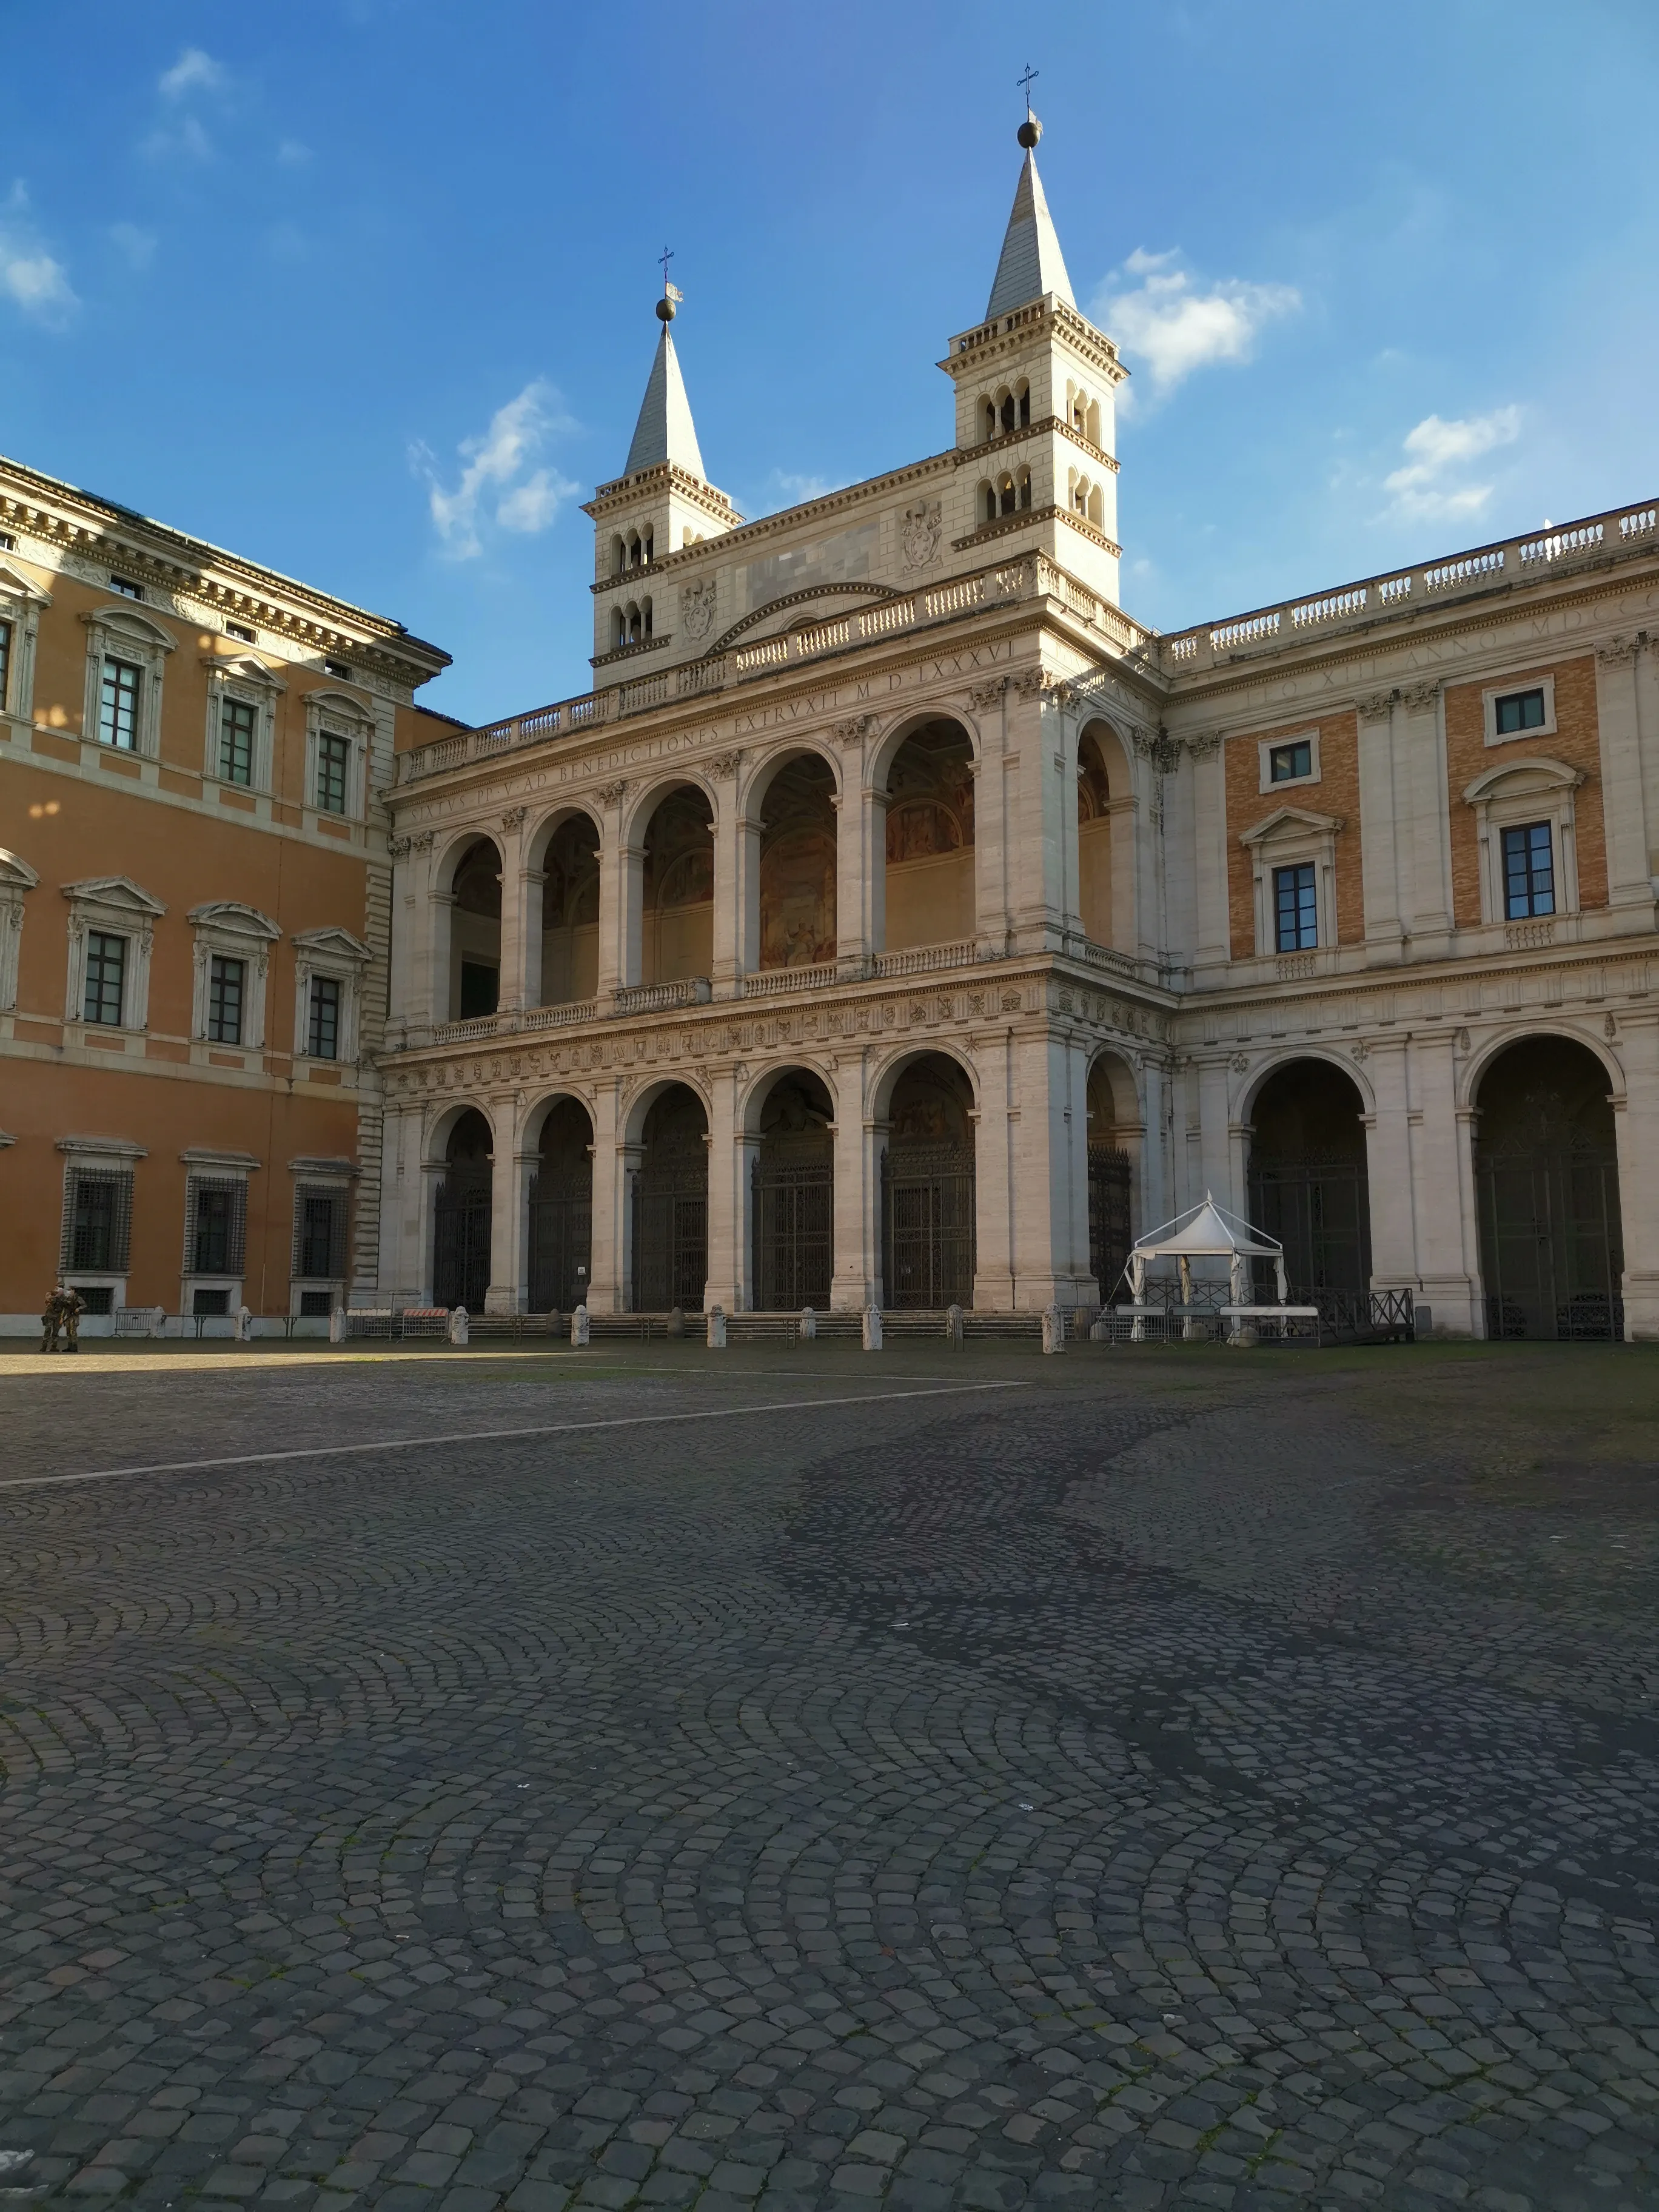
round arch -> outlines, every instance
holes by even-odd
[[[976,718],[965,708],[954,703],[919,708],[899,717],[866,753],[862,788],[872,793],[886,793],[894,761],[905,743],[922,729],[934,723],[951,722],[958,726],[968,741],[975,770],[983,758],[983,738]]]
[[[970,1065],[959,1052],[926,1042],[899,1047],[881,1066],[872,1092],[878,1121],[885,1125],[880,1162],[881,1274],[884,1303],[894,1307],[935,1310],[973,1304],[977,1261],[976,1127],[980,1088]]]
[[[1339,1048],[1312,1042],[1275,1053],[1260,1065],[1252,1067],[1243,1078],[1237,1101],[1233,1119],[1246,1123],[1251,1121],[1266,1084],[1288,1068],[1300,1063],[1316,1062],[1329,1067],[1346,1077],[1360,1098],[1364,1115],[1370,1116],[1376,1113],[1375,1091],[1361,1064],[1348,1057]]]
[[[1458,1107],[1466,1110],[1478,1106],[1480,1085],[1493,1062],[1515,1046],[1542,1036],[1583,1047],[1599,1063],[1608,1079],[1608,1096],[1616,1111],[1625,1104],[1627,1086],[1622,1065],[1604,1038],[1585,1026],[1569,1021],[1547,1018],[1520,1023],[1480,1040],[1467,1056],[1461,1071],[1456,1096]]]
[[[826,1072],[806,1059],[769,1066],[754,1080],[743,1101],[739,1124],[744,1140],[738,1159],[747,1182],[738,1198],[747,1228],[749,1300],[757,1310],[798,1313],[807,1305],[822,1310],[830,1305],[835,1270],[835,1092]]]
[[[567,1104],[577,1106],[586,1116],[589,1124],[590,1141],[597,1125],[594,1102],[591,1097],[577,1089],[563,1086],[538,1093],[522,1117],[519,1143],[520,1151],[537,1150],[550,1114]]]
[[[494,1118],[480,1101],[468,1101],[441,1110],[428,1140],[437,1157],[429,1158],[432,1295],[434,1304],[479,1313],[483,1308],[491,1278],[493,1205],[495,1175],[505,1164],[498,1161],[499,1135]]]
[[[548,847],[556,834],[571,821],[583,821],[592,827],[599,850],[605,849],[605,827],[600,811],[586,799],[559,801],[538,817],[526,836],[524,847],[524,864],[528,870],[544,867]]]
[[[981,1082],[969,1058],[956,1046],[929,1042],[897,1043],[878,1065],[871,1091],[873,1114],[878,1120],[886,1120],[890,1108],[893,1091],[908,1066],[932,1057],[948,1061],[960,1072],[969,1086],[973,1113],[977,1114],[980,1105]]]
[[[718,823],[720,809],[718,787],[707,776],[690,768],[665,769],[625,807],[619,823],[620,842],[624,848],[635,846],[641,841],[655,811],[677,789],[688,788],[696,792],[708,805],[712,823]]]
[[[627,1305],[634,1311],[702,1310],[708,1296],[710,1141],[714,1125],[709,1100],[701,1085],[679,1075],[650,1081],[630,1103],[624,1119],[627,1150]]]
[[[820,760],[828,767],[838,799],[845,786],[842,763],[827,741],[811,737],[788,740],[756,762],[741,789],[740,815],[746,823],[758,825],[758,810],[779,773],[801,757]]]
[[[689,1071],[649,1079],[628,1102],[623,1115],[621,1141],[630,1147],[641,1143],[645,1123],[652,1109],[666,1094],[678,1088],[688,1091],[700,1104],[708,1127],[712,1131],[714,1125],[712,1097]]]
[[[422,1164],[430,1168],[441,1168],[447,1161],[448,1146],[460,1121],[470,1113],[477,1112],[490,1132],[492,1157],[500,1142],[500,1133],[488,1104],[482,1099],[468,1099],[445,1103],[430,1109],[422,1140]]]
[[[750,1079],[738,1103],[738,1127],[746,1136],[758,1135],[766,1103],[779,1083],[793,1074],[805,1074],[821,1085],[836,1111],[840,1109],[833,1066],[805,1053],[762,1068]]]
[[[524,1194],[526,1209],[525,1281],[530,1312],[567,1312],[586,1299],[592,1279],[593,1164],[596,1123],[592,1103],[578,1093],[563,1089],[540,1097],[524,1119],[521,1151],[532,1152],[534,1161]]]
[[[501,839],[486,827],[476,826],[459,828],[451,834],[434,858],[433,881],[441,895],[453,893],[455,873],[462,860],[479,843],[493,847],[500,864],[505,865]]]
[[[1299,1304],[1324,1295],[1370,1296],[1372,1262],[1368,1130],[1374,1114],[1374,1094],[1357,1065],[1334,1050],[1299,1050],[1276,1054],[1250,1080],[1246,1098],[1248,1218],[1283,1246],[1291,1298]]]

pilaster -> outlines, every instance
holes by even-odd
[[[1654,908],[1654,890],[1642,755],[1644,736],[1639,675],[1644,646],[1636,638],[1621,638],[1603,645],[1596,653],[1597,703],[1602,805],[1607,859],[1609,906]]]
[[[738,1070],[728,1066],[712,1073],[708,1130],[707,1279],[704,1296],[705,1311],[718,1304],[729,1315],[746,1310],[745,1287],[747,1274],[745,1225],[749,1195],[748,1168],[759,1139],[748,1139],[739,1126],[737,1106]]]
[[[1618,1048],[1625,1071],[1626,1097],[1614,1110],[1624,1254],[1623,1288],[1626,1340],[1632,1341],[1659,1340],[1659,1176],[1654,1170],[1659,1158],[1659,1014],[1620,1015]]]

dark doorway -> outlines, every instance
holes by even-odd
[[[1570,1040],[1537,1036],[1500,1053],[1483,1075],[1479,1087],[1475,1178],[1488,1337],[1620,1341],[1623,1336],[1621,1217],[1613,1121],[1606,1071],[1590,1051]]]
[[[592,1128],[586,1111],[573,1098],[553,1104],[544,1118],[529,1199],[529,1303],[532,1312],[569,1311],[585,1298],[591,1267],[592,1215]]]
[[[763,1311],[798,1311],[807,1304],[824,1309],[829,1304],[834,1262],[833,1109],[828,1092],[817,1076],[796,1070],[780,1078],[768,1095],[762,1110],[761,1141],[751,1174],[753,1266],[756,1305]]]
[[[1121,1058],[1109,1054],[1100,1056],[1091,1069],[1086,1091],[1090,1271],[1104,1304],[1111,1305],[1128,1295],[1122,1278],[1133,1240],[1132,1196],[1134,1164],[1129,1144],[1139,1145],[1141,1132],[1133,1073]]]
[[[634,1311],[702,1310],[708,1277],[708,1168],[707,1121],[700,1100],[684,1085],[673,1085],[654,1102],[646,1118],[641,1165],[630,1177]]]
[[[939,1310],[951,1304],[971,1306],[975,1262],[975,1173],[970,1088],[962,1069],[941,1054],[929,1054],[904,1069],[893,1092],[887,1148],[882,1162],[883,1280],[885,1303],[892,1308]]]
[[[459,1119],[447,1147],[445,1176],[438,1188],[435,1211],[434,1288],[434,1304],[447,1307],[465,1306],[470,1313],[482,1312],[491,1274],[492,1136],[488,1124],[480,1112],[471,1109]]]
[[[1291,1303],[1312,1303],[1319,1292],[1369,1293],[1371,1267],[1368,1176],[1363,1099],[1353,1081],[1328,1062],[1310,1060],[1293,1062],[1273,1073],[1258,1095],[1253,1118],[1249,1178],[1252,1222],[1283,1244]],[[1261,1295],[1273,1297],[1270,1268],[1258,1273]]]

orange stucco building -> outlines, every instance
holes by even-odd
[[[380,1112],[374,1059],[386,1021],[390,872],[383,805],[396,751],[446,726],[413,701],[448,657],[390,621],[9,461],[0,463],[0,1328],[27,1327],[57,1276],[75,1285],[96,1317],[122,1308],[323,1318],[376,1273]]]

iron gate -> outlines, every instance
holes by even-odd
[[[806,1305],[828,1307],[833,1268],[833,1167],[831,1162],[768,1163],[755,1161],[751,1181],[755,1297],[759,1310],[772,1312],[796,1311]]]
[[[1476,1182],[1489,1338],[1623,1340],[1624,1316],[1620,1288],[1623,1263],[1618,1174],[1614,1156],[1601,1146],[1568,1142],[1542,1148],[1476,1153]]]
[[[1088,1154],[1089,1240],[1090,1267],[1104,1304],[1114,1304],[1126,1288],[1121,1280],[1131,1246],[1131,1163],[1127,1153],[1114,1146],[1091,1146]]]
[[[708,1187],[706,1162],[675,1167],[643,1167],[630,1176],[633,1265],[633,1311],[702,1310],[708,1276]]]
[[[489,1175],[451,1171],[440,1184],[435,1204],[434,1298],[438,1306],[465,1306],[470,1313],[482,1313],[491,1274],[491,1182]]]
[[[591,1268],[591,1180],[559,1178],[539,1170],[532,1181],[529,1206],[529,1304],[532,1313],[572,1310],[586,1294],[588,1277],[577,1280],[576,1267]]]
[[[1283,1245],[1291,1302],[1315,1303],[1316,1292],[1369,1293],[1371,1267],[1368,1174],[1363,1159],[1314,1154],[1299,1159],[1252,1162],[1249,1176],[1251,1221]],[[1256,1263],[1260,1285],[1272,1284],[1273,1270]]]
[[[885,1302],[890,1307],[939,1310],[953,1304],[971,1306],[975,1262],[975,1177],[973,1150],[948,1143],[896,1145],[884,1155],[882,1170],[883,1274]]]

